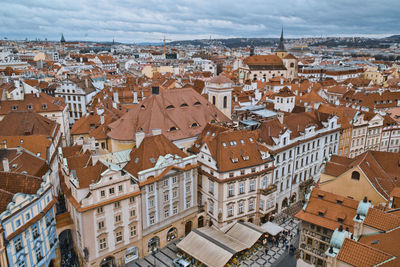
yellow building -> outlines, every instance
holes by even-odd
[[[397,178],[400,172],[400,154],[396,153],[375,151],[368,151],[352,159],[347,157],[333,156],[330,161],[326,163],[325,169],[320,178],[320,189],[326,191],[354,199],[360,201],[366,197],[370,200],[373,205],[385,205],[390,198],[391,191],[400,184]]]

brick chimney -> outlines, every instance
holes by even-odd
[[[4,157],[2,160],[2,162],[3,168],[5,172],[9,172],[10,171],[8,158]]]

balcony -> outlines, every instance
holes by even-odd
[[[261,189],[260,192],[261,194],[266,195],[272,194],[273,192],[277,191],[277,186],[274,184],[269,185],[266,189]]]

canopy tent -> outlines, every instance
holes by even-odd
[[[222,230],[212,227],[205,227],[193,230],[180,242],[176,245],[179,249],[206,265],[213,267],[224,267],[235,254],[250,248],[255,244],[266,231],[260,227],[251,223],[236,222]]]
[[[284,228],[272,222],[268,222],[264,224],[260,227],[262,228],[271,235],[274,236],[278,234],[283,231],[284,231]]]

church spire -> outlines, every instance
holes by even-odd
[[[63,33],[62,33],[60,42],[63,43],[65,43],[65,39]]]
[[[283,24],[282,27],[281,34],[280,38],[280,41],[278,46],[276,50],[277,51],[281,52],[285,52],[286,51],[284,45],[283,30]]]

